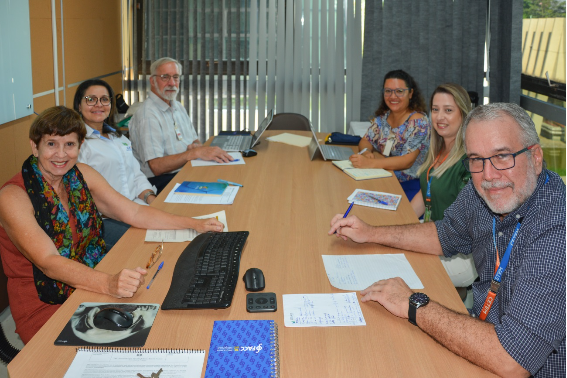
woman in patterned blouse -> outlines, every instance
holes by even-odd
[[[355,154],[349,157],[355,168],[380,168],[393,170],[409,200],[419,191],[419,178],[417,171],[425,160],[429,144],[430,123],[427,117],[425,103],[419,89],[418,85],[410,75],[402,70],[395,70],[387,73],[384,78],[383,89],[383,98],[368,131],[359,144],[359,151],[366,150],[362,155]]]

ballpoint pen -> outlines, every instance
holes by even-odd
[[[367,196],[370,197],[370,198],[375,200],[379,203],[383,205],[388,205],[388,203],[377,198],[372,196]]]
[[[221,183],[223,183],[235,186],[243,187],[243,185],[242,184],[234,183],[236,182],[231,182],[226,180],[218,179],[217,181]]]
[[[358,153],[360,155],[361,155],[368,150],[366,149],[368,148],[365,148]]]
[[[158,267],[157,271],[156,272],[150,282],[147,287],[148,290],[154,281],[158,273],[159,273],[163,266],[164,265],[164,261],[162,261]]]
[[[344,215],[343,218],[346,218],[351,210],[354,204],[354,202],[351,202],[351,203]],[[336,233],[338,231],[335,231],[335,235]]]

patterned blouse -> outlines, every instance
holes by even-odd
[[[429,146],[430,134],[430,124],[426,114],[419,112],[424,116],[421,118],[410,120],[411,116],[418,112],[411,113],[403,124],[396,128],[393,128],[388,124],[387,119],[390,112],[388,111],[383,116],[377,116],[364,137],[371,143],[374,149],[382,154],[389,138],[393,138],[394,140],[389,156],[402,156],[417,150],[421,151],[411,168],[401,171],[393,171],[400,182],[416,179],[418,178],[417,172],[419,167],[424,163]]]

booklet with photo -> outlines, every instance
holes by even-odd
[[[200,196],[222,196],[222,195],[229,184],[224,183],[210,182],[202,182],[184,181],[180,186],[175,189],[175,194],[197,195]]]
[[[55,341],[54,345],[77,346],[101,346],[124,347],[143,347],[148,336],[160,306],[159,304],[137,303],[97,303],[85,302],[80,305]]]

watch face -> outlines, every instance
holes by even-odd
[[[410,301],[418,308],[425,305],[429,303],[429,298],[426,294],[417,292],[419,293],[415,293],[410,296]]]

